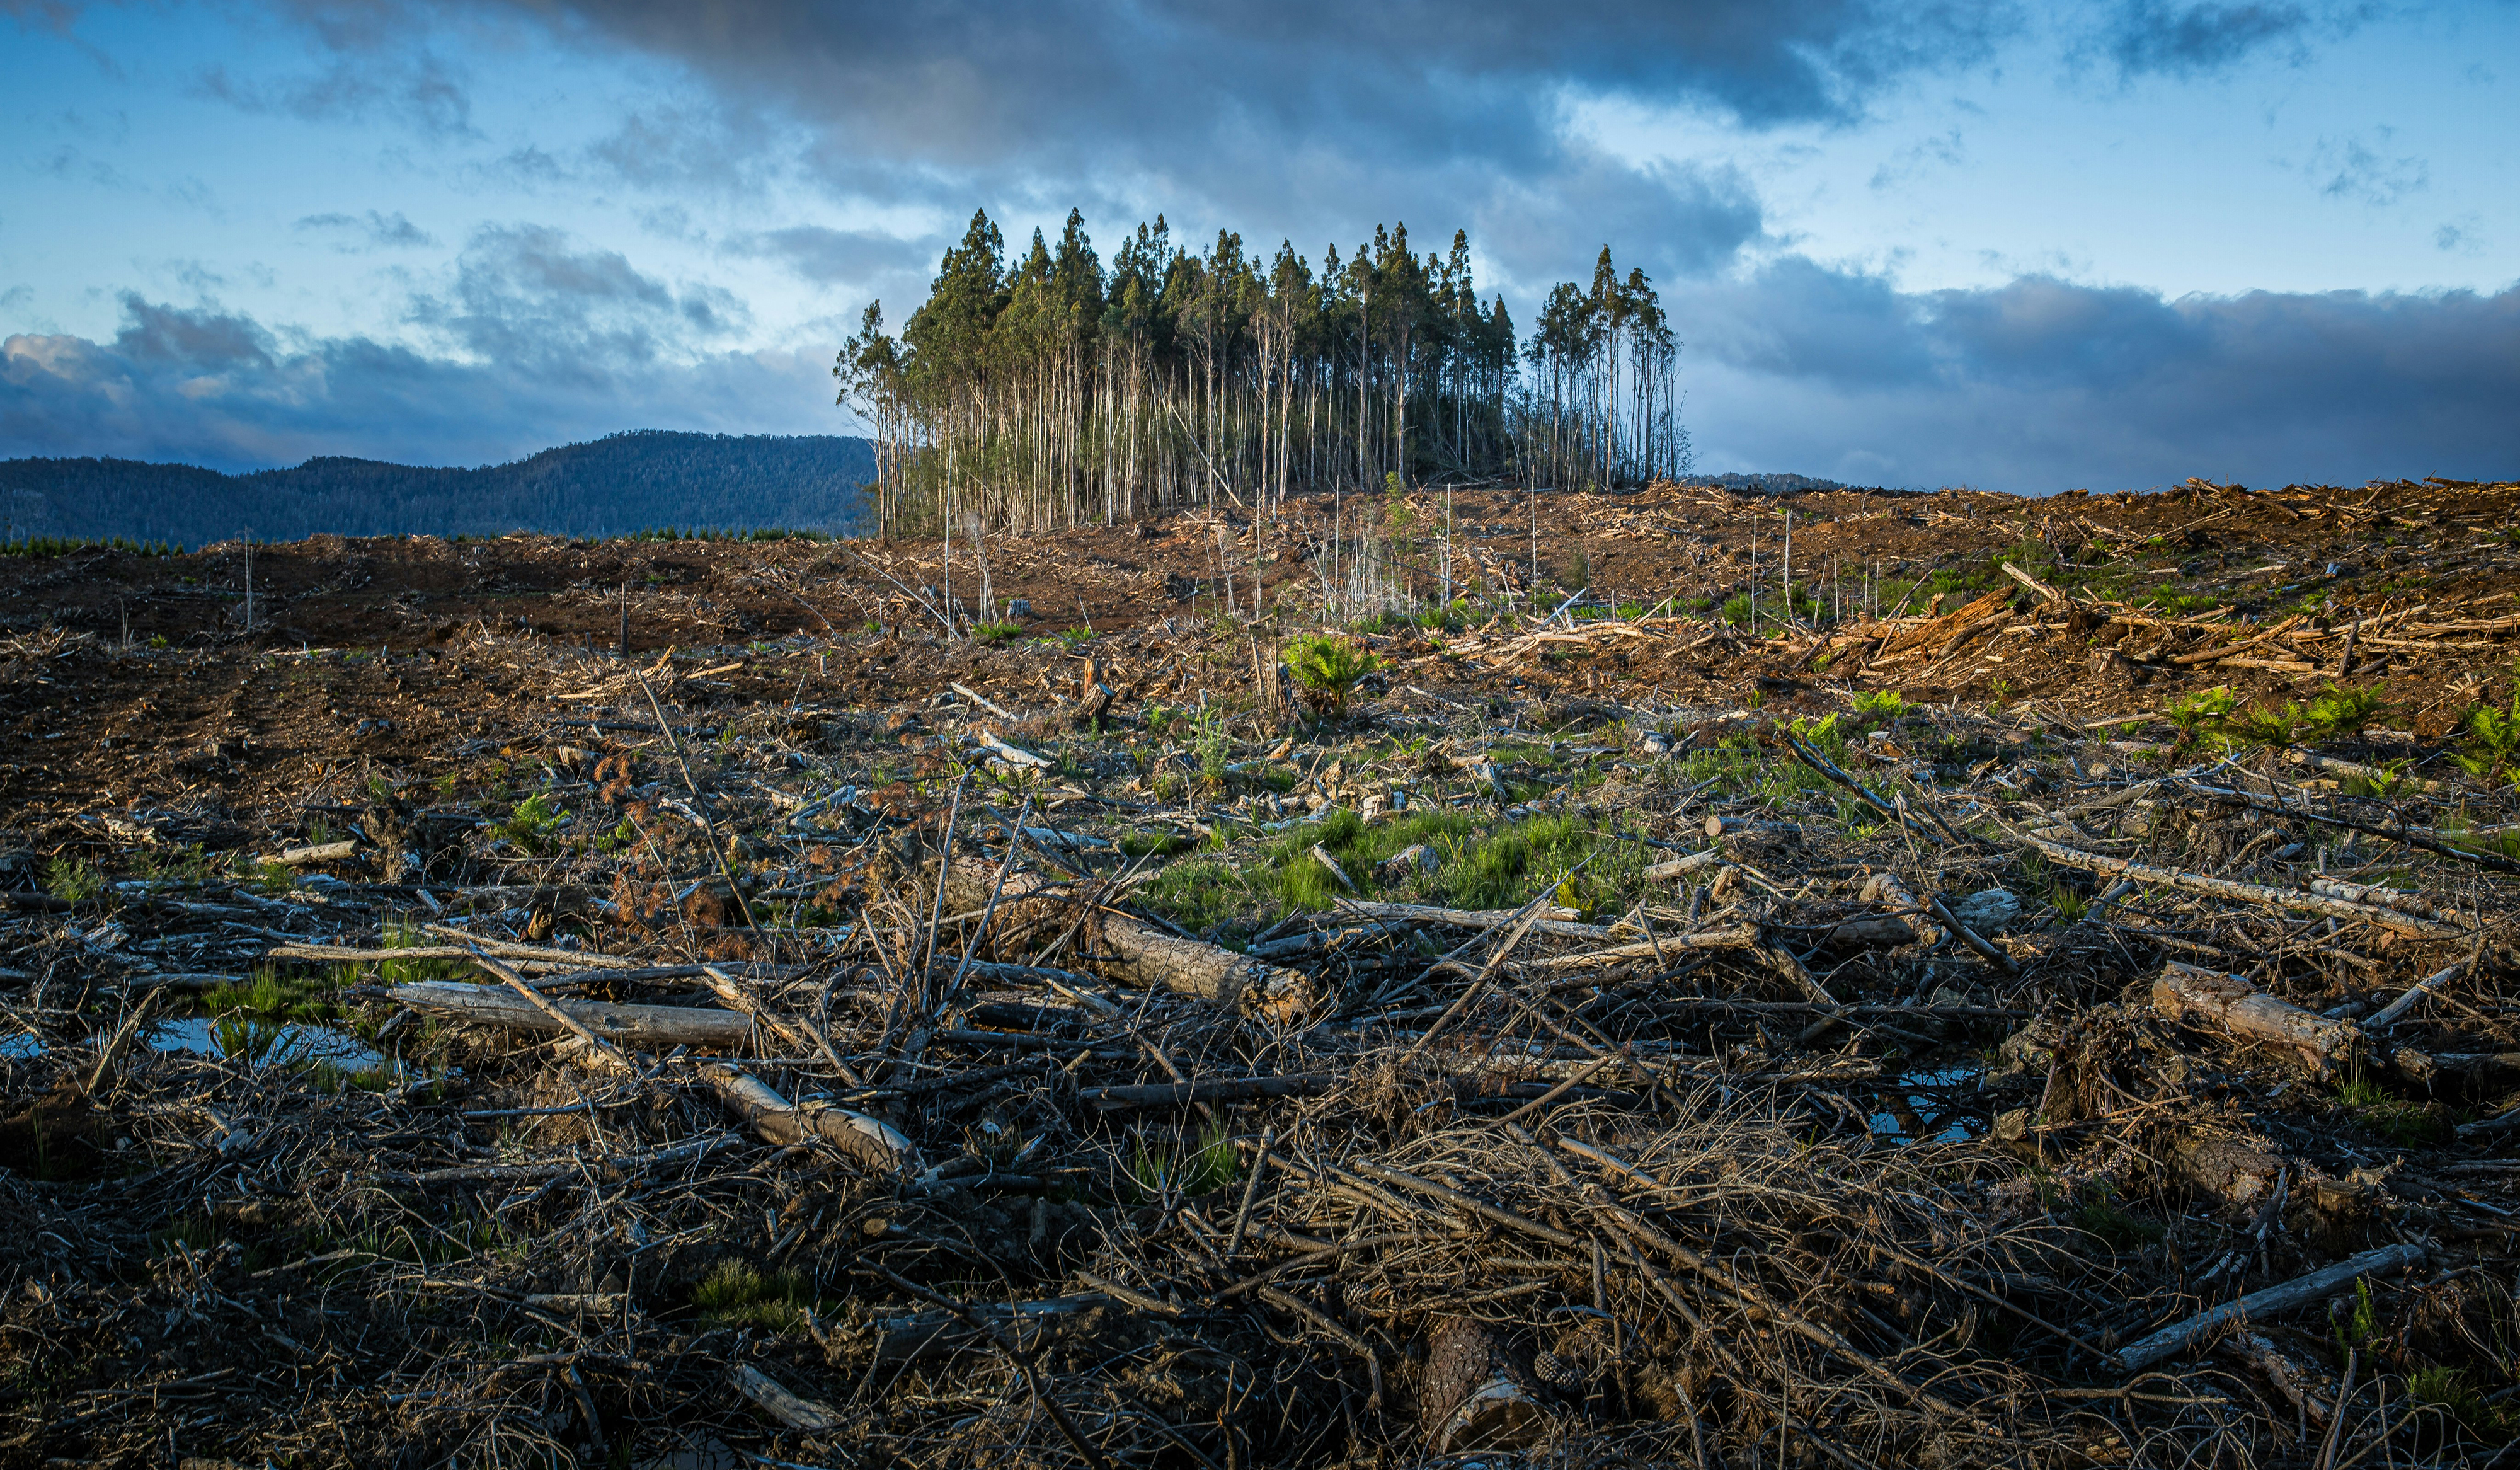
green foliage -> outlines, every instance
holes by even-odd
[[[1357,683],[1379,666],[1376,658],[1346,637],[1325,633],[1300,636],[1290,641],[1282,652],[1282,658],[1308,702],[1322,718],[1341,718]]]
[[[2201,733],[2211,733],[2230,744],[2276,746],[2294,745],[2357,734],[2391,708],[2376,687],[2327,685],[2324,692],[2308,703],[2288,702],[2281,707],[2239,710],[2224,708],[2218,716],[2207,711],[2196,712],[2196,730]],[[2213,692],[2228,696],[2228,689]]]
[[[2226,685],[2182,697],[2165,708],[2162,714],[2182,732],[2183,744],[2221,734],[2228,719],[2239,706],[2239,697]]]
[[[692,1306],[707,1320],[718,1326],[748,1326],[783,1332],[800,1329],[805,1309],[814,1306],[814,1298],[801,1275],[792,1269],[763,1270],[739,1258],[724,1259],[693,1289]]]
[[[2489,1443],[2504,1443],[2520,1436],[2520,1417],[2507,1407],[2488,1401],[2487,1396],[2470,1384],[2464,1371],[2445,1365],[2433,1365],[2416,1370],[2408,1378],[2408,1394],[2415,1402],[2438,1408],[2462,1429]]]
[[[495,828],[499,836],[527,853],[541,855],[547,850],[550,839],[568,819],[568,814],[540,792],[528,796],[515,805],[509,819]]]
[[[1221,709],[1211,708],[1199,712],[1193,724],[1192,740],[1198,757],[1202,776],[1211,789],[1222,789],[1228,772],[1230,750],[1224,713]]]
[[[2483,704],[2468,712],[2459,727],[2464,737],[2463,749],[2454,758],[2466,771],[2490,782],[2498,781],[2513,764],[2515,756],[2520,756],[2520,689],[2515,690],[2508,710]]]
[[[1059,640],[1070,652],[1079,651],[1087,644],[1092,641],[1095,635],[1088,629],[1083,627],[1070,627],[1057,634]]]
[[[1859,719],[1870,724],[1876,723],[1885,724],[1909,712],[1912,707],[1898,690],[1882,690],[1855,694],[1851,702],[1852,711]]]
[[[1753,603],[1749,593],[1734,593],[1722,603],[1718,617],[1734,627],[1749,627],[1753,618]]]
[[[979,641],[994,643],[1009,641],[1021,637],[1024,633],[1023,625],[1013,621],[994,621],[976,624],[972,629],[972,637]]]
[[[2367,1279],[2357,1279],[2356,1284],[2356,1299],[2353,1305],[2334,1324],[2339,1350],[2366,1351],[2382,1334],[2383,1326],[2377,1307],[2372,1297]]]
[[[1131,1182],[1144,1201],[1209,1195],[1234,1183],[1239,1174],[1238,1155],[1226,1123],[1221,1118],[1205,1125],[1194,1141],[1175,1137],[1165,1148],[1150,1147],[1145,1132],[1140,1133],[1129,1171]]]
[[[2088,912],[2090,904],[2090,896],[2064,884],[2059,882],[2050,890],[2049,902],[2066,925],[2079,924]]]
[[[2383,1137],[2402,1145],[2423,1145],[2445,1140],[2453,1131],[2450,1119],[2436,1108],[2398,1097],[2362,1074],[2358,1068],[2339,1080],[2335,1096],[2337,1103],[2366,1128]]]
[[[325,982],[299,973],[283,973],[274,965],[257,966],[243,984],[216,986],[202,993],[202,1005],[215,1016],[231,1016],[265,1021],[321,1023],[340,1014]]]
[[[102,871],[93,863],[83,858],[64,854],[51,858],[46,867],[46,888],[52,896],[70,902],[86,902],[108,892],[108,883]]]

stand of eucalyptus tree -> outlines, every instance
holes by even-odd
[[[886,332],[880,301],[869,305],[834,366],[840,400],[875,431],[877,511],[884,534],[1025,530],[1138,518],[1187,504],[1267,509],[1299,492],[1383,490],[1395,483],[1532,478],[1556,486],[1636,483],[1688,469],[1688,441],[1676,417],[1677,342],[1642,270],[1619,279],[1604,246],[1589,291],[1564,283],[1549,296],[1539,328],[1520,350],[1502,297],[1480,304],[1463,232],[1445,254],[1413,254],[1405,225],[1382,230],[1343,261],[1333,246],[1318,270],[1284,242],[1266,265],[1224,230],[1204,253],[1175,246],[1162,216],[1126,238],[1106,270],[1073,210],[1055,246],[1039,232],[1012,266],[998,225],[977,212],[897,339]]]

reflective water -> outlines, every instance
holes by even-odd
[[[1988,1123],[1975,1102],[1980,1067],[1974,1063],[1917,1070],[1898,1079],[1893,1088],[1876,1093],[1876,1110],[1868,1122],[1875,1135],[1899,1143],[1962,1141],[1985,1132]]]
[[[350,1034],[320,1025],[272,1023],[228,1016],[176,1018],[160,1022],[150,1028],[149,1042],[155,1049],[248,1061],[263,1066],[327,1062],[345,1071],[359,1071],[384,1064],[386,1058]]]

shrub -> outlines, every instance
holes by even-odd
[[[1328,719],[1344,715],[1348,701],[1359,681],[1378,666],[1378,660],[1349,639],[1332,633],[1301,636],[1287,643],[1281,657],[1316,713]]]
[[[2508,711],[2484,704],[2469,712],[2459,727],[2465,737],[2464,749],[2454,757],[2464,769],[2490,782],[2499,779],[2520,753],[2520,690],[2516,690]]]

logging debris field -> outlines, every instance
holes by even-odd
[[[2520,1435],[2515,893],[2520,893],[2520,486],[2431,482],[2257,491],[2200,482],[2148,495],[1430,491],[957,541],[327,539],[164,555],[59,546],[0,561],[0,1462],[107,1464],[1356,1466],[1435,1463],[1790,1465],[2482,1463]]]

